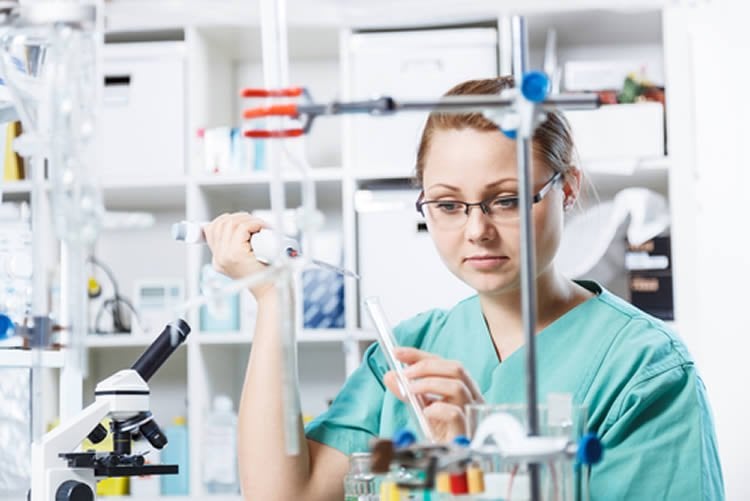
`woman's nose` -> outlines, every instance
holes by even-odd
[[[484,213],[481,208],[477,206],[469,207],[467,218],[464,230],[467,238],[472,241],[482,242],[491,240],[497,236],[496,228],[490,216]]]

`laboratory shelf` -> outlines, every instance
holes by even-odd
[[[145,347],[150,345],[156,337],[136,334],[123,333],[121,334],[89,334],[86,338],[85,343],[88,348],[105,348],[128,347]]]
[[[17,193],[21,194],[26,193],[30,193],[32,186],[32,181],[28,180],[21,180],[17,181],[4,181],[0,182],[0,192],[5,193]]]
[[[269,172],[265,171],[255,171],[250,173],[234,174],[214,174],[216,175],[202,174],[193,177],[198,186],[230,186],[240,184],[252,185],[255,184],[266,185],[272,180]],[[324,181],[340,181],[343,176],[343,170],[339,167],[311,167],[310,176],[315,182]],[[285,182],[297,182],[302,180],[302,176],[296,168],[291,166],[285,166],[282,177]]]
[[[5,348],[0,350],[0,368],[30,368],[33,362],[32,351],[28,350],[14,349]],[[64,354],[60,351],[43,351],[41,359],[41,366],[47,368],[59,368],[63,367],[64,361]]]
[[[123,209],[138,208],[168,208],[180,206],[184,206],[186,197],[186,190],[187,178],[183,177],[156,179],[139,179],[135,180],[103,182],[100,186],[106,207]]]
[[[343,342],[348,340],[361,341],[370,341],[376,339],[375,333],[368,331],[353,331],[348,332],[343,329],[305,329],[297,337],[298,343],[322,343]],[[196,337],[198,343],[202,345],[232,345],[247,344],[252,342],[252,336],[247,333],[236,331],[230,332],[205,332],[199,333]]]
[[[194,343],[197,339],[198,344],[205,345],[233,345],[250,344],[252,341],[252,334],[245,332],[238,331],[216,332],[211,332],[207,331],[197,333],[197,335],[192,338]]]
[[[412,172],[406,173],[397,173],[374,169],[369,169],[356,172],[353,175],[355,180],[360,181],[384,181],[388,182],[411,181],[413,174]]]
[[[660,173],[667,176],[671,163],[669,156],[656,156],[654,157],[633,157],[611,158],[593,158],[589,159],[585,158],[581,159],[581,163],[584,170],[589,173],[600,175],[630,175],[637,176],[641,174]]]

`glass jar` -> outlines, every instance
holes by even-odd
[[[370,468],[371,458],[371,454],[366,452],[353,453],[350,457],[350,463],[349,470],[344,479],[345,501],[373,501],[379,498],[377,490],[376,479]]]

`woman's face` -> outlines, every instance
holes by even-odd
[[[500,132],[469,129],[457,130],[435,130],[425,157],[423,174],[424,200],[455,200],[473,203],[497,196],[518,196],[518,185],[516,154],[516,141],[508,139]],[[471,207],[466,223],[454,229],[445,229],[427,219],[428,227],[442,260],[455,275],[483,295],[499,295],[520,288],[521,255],[519,219],[498,221],[483,213],[479,207]],[[563,222],[563,183],[557,182],[540,203],[533,205],[532,215],[536,248],[536,271],[537,277],[549,269],[559,245]],[[553,170],[535,157],[532,175],[532,192],[537,193],[554,174]]]

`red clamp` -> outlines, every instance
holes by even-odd
[[[243,118],[249,120],[272,116],[284,116],[292,118],[300,118],[299,108],[297,103],[285,103],[268,106],[250,108],[243,110]],[[289,87],[278,89],[248,88],[241,90],[241,97],[246,98],[291,97],[303,97],[309,99],[309,95],[304,87]],[[299,137],[306,133],[309,129],[313,117],[309,117],[303,127],[299,128],[275,130],[261,129],[251,129],[243,131],[244,137],[257,138],[280,138]]]

